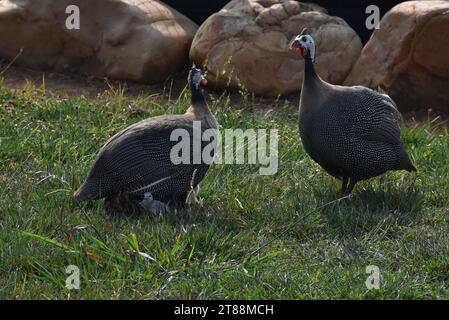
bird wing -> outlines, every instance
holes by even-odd
[[[145,120],[129,127],[118,133],[108,140],[102,148],[97,158],[95,165],[101,168],[101,174],[106,175],[116,183],[116,188],[129,191],[143,190],[152,187],[156,188],[158,184],[164,185],[171,179],[175,178],[188,169],[188,165],[182,164],[176,165],[172,163],[170,156],[170,151],[179,141],[171,141],[170,136],[171,132],[176,129],[185,129],[191,135],[193,130],[192,125],[193,120],[186,117],[176,116],[168,117],[167,116]]]
[[[352,91],[348,98],[343,99],[345,104],[349,104],[354,107],[350,108],[346,105],[344,114],[347,125],[351,128],[354,135],[367,140],[374,141],[383,142],[396,145],[402,143],[400,132],[399,120],[402,119],[401,115],[392,99],[386,94],[377,92],[365,87],[358,86],[351,87]]]

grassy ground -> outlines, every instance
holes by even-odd
[[[416,174],[393,172],[358,185],[352,197],[314,211],[316,207],[338,198],[339,183],[321,170],[305,153],[298,139],[297,123],[288,107],[280,105],[272,112],[253,115],[251,99],[242,99],[241,110],[231,107],[226,97],[212,101],[211,105],[222,128],[274,128],[280,131],[279,172],[273,176],[260,176],[256,165],[213,165],[202,184],[202,205],[196,205],[181,214],[124,218],[104,215],[100,201],[73,207],[70,196],[84,179],[101,144],[112,134],[132,123],[149,116],[182,112],[189,106],[186,92],[167,106],[161,96],[125,98],[121,89],[112,89],[95,99],[46,97],[38,89],[30,87],[22,91],[13,91],[0,86],[0,254],[0,298],[74,299],[87,298],[113,299],[176,298],[295,298],[449,298],[449,219],[448,210],[449,188],[449,134],[446,127],[434,123],[412,124],[402,131],[408,150],[418,170]],[[380,290],[368,290],[365,285],[367,265],[378,265],[382,276]],[[68,291],[65,287],[67,265],[77,265],[81,272],[81,289]]]

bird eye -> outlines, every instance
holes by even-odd
[[[307,38],[305,37],[304,37],[300,40],[303,42],[307,42]]]

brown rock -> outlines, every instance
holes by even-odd
[[[381,87],[392,96],[401,110],[405,111],[431,108],[435,110],[449,112],[449,1],[409,1],[400,4],[389,11],[381,21],[380,28],[374,32],[371,38],[364,48],[360,57],[349,76],[344,82],[348,85],[363,85],[374,88]]]
[[[147,82],[153,83],[162,81],[188,61],[188,51],[197,27],[193,22],[168,6],[158,1],[122,0],[8,0],[0,2],[0,57],[10,60],[17,56],[16,64],[36,69],[83,73],[99,77]],[[80,29],[66,29],[66,20],[69,16],[65,9],[70,5],[77,5],[80,10]],[[24,52],[19,54],[22,47]]]
[[[316,69],[325,80],[335,84],[341,84],[344,80],[358,57],[362,46],[359,37],[341,18],[329,16],[324,9],[316,5],[288,0],[233,0],[221,10],[207,19],[200,27],[193,41],[189,56],[196,64],[207,68],[210,83],[221,89],[228,88],[235,89],[242,86],[249,91],[261,96],[272,97],[298,92],[301,86],[304,64],[299,56],[289,50],[288,45],[291,39],[306,26],[316,41],[317,48]]]

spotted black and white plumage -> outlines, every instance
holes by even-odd
[[[315,51],[313,39],[310,35],[300,35],[291,43],[291,48],[302,54],[305,61],[305,72],[301,94],[300,105],[300,136],[306,152],[331,175],[343,179],[342,194],[349,194],[358,181],[370,178],[384,173],[389,170],[403,170],[416,171],[407,154],[401,137],[398,120],[401,116],[394,102],[388,95],[360,86],[347,87],[332,85],[324,81],[316,74],[311,56]]]
[[[74,195],[74,200],[83,201],[106,198],[105,207],[110,209],[118,206],[120,211],[124,208],[131,208],[130,211],[136,211],[137,203],[145,198],[145,194],[151,194],[152,199],[166,203],[184,204],[191,189],[197,186],[203,178],[210,165],[206,163],[173,164],[170,154],[173,147],[179,141],[171,141],[170,136],[175,129],[185,129],[190,135],[190,159],[193,159],[193,138],[197,137],[201,138],[201,133],[194,136],[193,131],[199,129],[193,125],[194,121],[201,121],[201,132],[208,129],[217,129],[218,125],[204,99],[201,86],[206,82],[199,69],[192,68],[189,75],[192,105],[183,115],[165,115],[151,118],[138,122],[119,132],[109,139],[102,147],[97,156],[87,179]],[[210,142],[200,141],[201,150]]]

